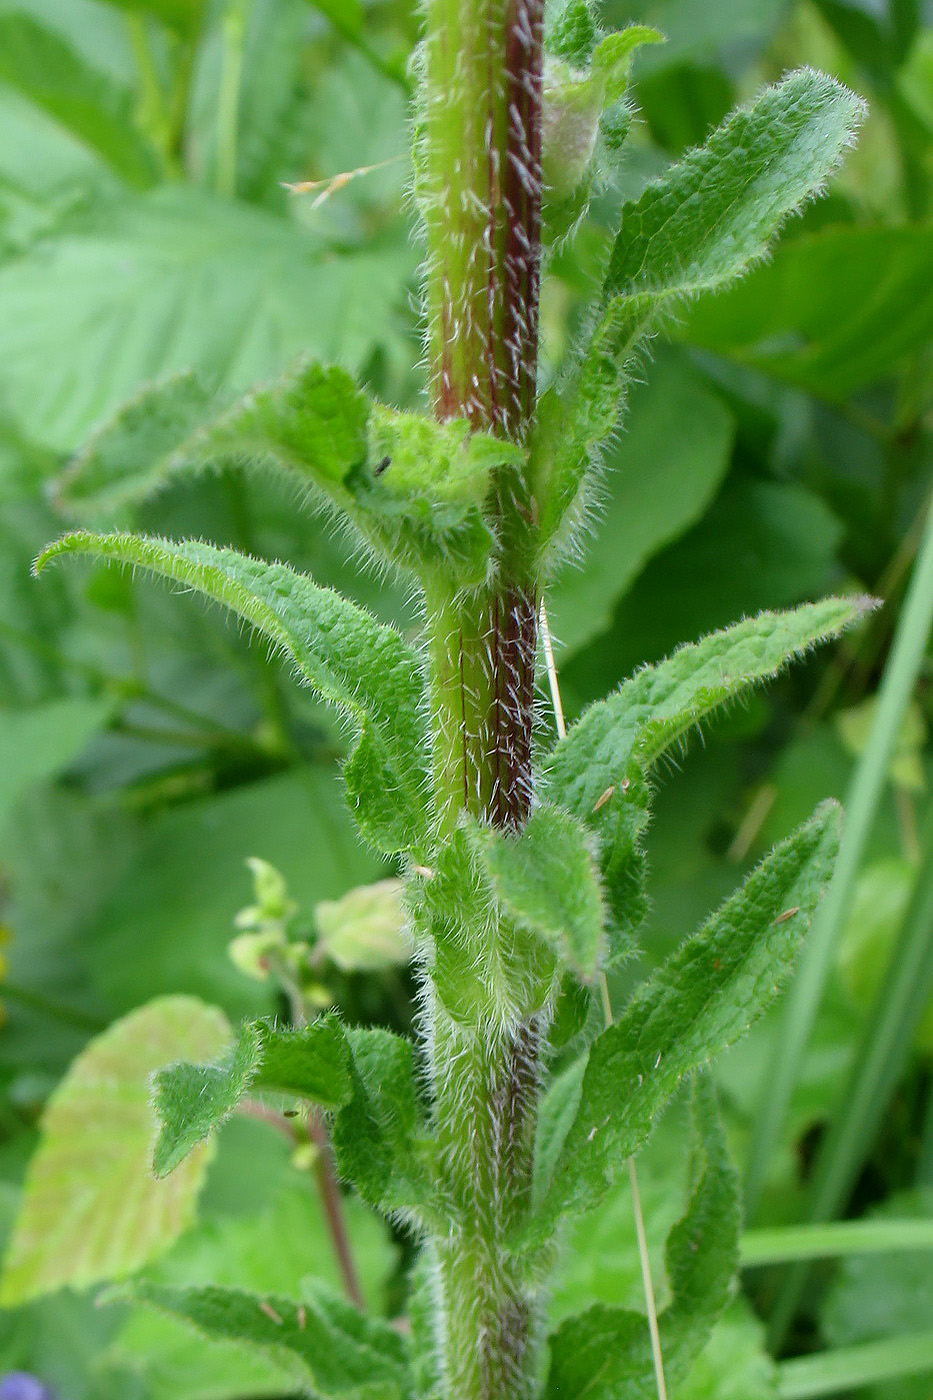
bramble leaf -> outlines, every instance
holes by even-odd
[[[649,793],[646,777],[658,759],[715,709],[778,672],[788,661],[858,622],[872,605],[869,599],[831,598],[782,613],[763,613],[681,648],[661,664],[641,670],[605,700],[592,705],[543,763],[542,791],[580,818],[599,834],[601,867],[609,906],[620,930],[628,933],[636,921],[642,879],[640,844],[647,820]]]
[[[153,1129],[148,1076],[178,1053],[200,1056],[219,1054],[230,1033],[222,1013],[192,997],[174,996],[154,1000],[111,1026],[81,1052],[50,1099],[43,1118],[39,1145],[29,1166],[20,1214],[6,1255],[0,1300],[5,1305],[18,1304],[65,1286],[82,1288],[99,1281],[125,1276],[168,1248],[190,1224],[210,1157],[206,1146],[193,1155],[170,1184],[154,1180],[147,1169]]]
[[[345,1032],[351,1055],[351,1092],[334,1121],[332,1139],[339,1173],[354,1182],[362,1197],[383,1212],[419,1210],[432,1196],[428,1141],[417,1099],[412,1043],[383,1029],[349,1029]]]
[[[272,1089],[310,1100],[327,1109],[337,1108],[348,1100],[351,1090],[349,1056],[341,1025],[331,1017],[323,1017],[302,1028],[276,1028],[262,1021],[242,1025],[235,1044],[219,1064],[175,1063],[155,1075],[155,1108],[162,1128],[153,1153],[153,1169],[159,1178],[172,1173],[196,1145],[206,1140],[228,1118],[249,1090]]]
[[[64,554],[83,554],[147,569],[197,590],[235,611],[296,662],[298,674],[358,727],[360,735],[342,770],[351,806],[364,836],[385,853],[420,849],[429,829],[420,657],[393,628],[381,625],[361,608],[284,565],[271,564],[198,542],[176,542],[121,534],[97,535],[79,530],[48,545],[35,564],[37,574],[47,562]]]
[[[658,1317],[665,1376],[669,1386],[682,1383],[731,1297],[737,1266],[741,1215],[737,1173],[730,1162],[712,1085],[705,1075],[696,1076],[693,1095],[694,1149],[694,1186],[686,1214],[673,1228],[666,1243],[667,1272],[673,1296],[670,1304]],[[580,1315],[567,1319],[550,1339],[551,1365],[546,1392],[547,1400],[578,1400],[615,1400],[624,1393],[626,1400],[652,1400],[657,1390],[646,1316],[626,1309],[596,1305]]]
[[[545,940],[556,951],[565,965],[584,981],[592,981],[599,967],[604,944],[602,896],[585,828],[561,808],[543,804],[535,810],[519,836],[506,835],[473,821],[468,828],[468,836],[502,912],[511,920]]]
[[[385,1322],[362,1314],[356,1308],[322,1287],[306,1285],[303,1303],[275,1296],[263,1297],[222,1287],[174,1288],[140,1279],[124,1291],[129,1295],[189,1324],[210,1339],[236,1341],[248,1347],[266,1350],[295,1368],[296,1381],[310,1383],[316,1396],[365,1395],[366,1400],[403,1400],[411,1391],[407,1343],[398,1331]]]
[[[130,90],[120,86],[102,71],[91,68],[59,34],[25,14],[7,10],[0,15],[0,81],[10,86],[103,159],[115,172],[135,188],[147,188],[157,179],[157,166],[152,149],[140,135],[133,121],[134,97]]]
[[[619,413],[622,373],[639,339],[656,328],[688,298],[731,283],[762,256],[786,217],[817,193],[842,156],[865,112],[862,101],[829,77],[806,69],[793,73],[729,117],[704,146],[691,151],[622,210],[621,227],[610,258],[601,310],[589,341],[563,382],[543,395],[531,459],[544,549],[553,541],[566,517],[573,522],[573,507],[591,458],[615,427]]]
[[[583,1211],[600,1201],[614,1175],[649,1136],[653,1123],[683,1077],[738,1040],[775,997],[788,974],[830,873],[838,844],[838,808],[826,802],[808,823],[776,848],[729,900],[638,989],[620,1019],[595,1040],[590,1050],[574,1117],[559,1153],[548,1151],[554,1170],[549,1182],[539,1183],[540,1202],[524,1232],[530,1239],[543,1240],[563,1213]]]

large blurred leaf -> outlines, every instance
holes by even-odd
[[[66,1285],[81,1288],[99,1280],[124,1276],[167,1248],[190,1223],[207,1164],[206,1150],[198,1150],[171,1183],[155,1181],[147,1169],[153,1129],[149,1095],[149,1074],[181,1053],[203,1058],[220,1052],[230,1031],[221,1013],[189,997],[170,997],[152,1002],[109,1028],[79,1056],[49,1102],[43,1121],[41,1141],[28,1170],[21,1210],[6,1257],[0,1295],[3,1304],[16,1304]]]
[[[710,503],[728,467],[732,438],[732,420],[723,402],[683,358],[666,355],[652,366],[644,382],[632,391],[624,430],[616,446],[607,452],[604,503],[598,512],[594,540],[587,542],[581,566],[566,568],[548,597],[549,622],[563,660],[609,626],[615,604],[650,557],[694,523]]]
[[[190,367],[234,390],[280,374],[300,353],[309,352],[355,369],[385,336],[391,309],[414,258],[401,240],[362,252],[336,254],[289,223],[264,212],[217,200],[194,188],[174,186],[137,199],[109,203],[0,269],[0,391],[16,408],[25,430],[37,440],[65,450],[77,446],[93,427],[147,382]]]
[[[694,62],[720,60],[727,64],[738,53],[747,54],[762,48],[780,21],[784,11],[782,0],[731,0],[728,5],[705,5],[693,0],[608,0],[606,11],[609,22],[616,23],[634,19],[656,25],[667,38],[666,44],[646,53],[640,64],[645,71],[653,71],[685,61]]]
[[[0,832],[6,822],[17,799],[31,784],[60,772],[79,755],[92,737],[106,722],[111,706],[110,701],[79,698],[65,698],[28,709],[20,710],[0,709]]]
[[[933,227],[909,226],[901,227],[837,227],[779,245],[773,260],[759,268],[744,282],[715,299],[699,303],[689,314],[682,334],[692,342],[723,353],[826,398],[840,400],[880,378],[895,374],[907,357],[925,350],[933,333],[933,298],[929,293],[930,269],[933,264]]]
[[[762,609],[781,608],[825,591],[833,579],[834,553],[843,528],[818,496],[794,484],[731,479],[704,518],[689,533],[653,558],[616,610],[611,628],[571,661],[563,677],[571,700],[596,697],[618,683],[622,676],[676,648],[684,639],[730,623],[735,617]]]
[[[97,987],[111,1009],[120,1010],[131,1004],[141,986],[154,993],[184,989],[220,1001],[231,1014],[253,1014],[267,1003],[231,964],[226,952],[235,914],[250,893],[245,857],[259,854],[285,873],[292,895],[306,907],[372,876],[376,867],[358,842],[340,798],[335,771],[310,767],[158,813],[150,823],[138,855],[104,910],[83,935],[87,961]]]
[[[136,187],[150,186],[156,176],[156,164],[151,150],[138,134],[133,122],[134,94],[117,86],[103,73],[90,68],[59,35],[22,13],[0,11],[0,79],[41,108],[59,124],[103,158],[124,179]]]

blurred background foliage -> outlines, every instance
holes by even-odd
[[[80,566],[31,582],[31,557],[66,524],[55,481],[89,433],[146,383],[190,367],[224,390],[274,378],[302,352],[347,366],[390,403],[423,406],[407,114],[419,17],[413,0],[0,0],[0,1000],[0,1236],[10,1223],[44,1103],[77,1051],[107,1024],[160,993],[192,993],[238,1017],[277,1010],[267,985],[246,979],[227,955],[235,913],[251,898],[247,856],[272,862],[303,911],[389,873],[355,842],[336,779],[342,736],[318,705],[228,620],[141,578]],[[711,728],[661,784],[650,844],[654,898],[640,966],[618,970],[615,996],[738,883],[742,871],[828,794],[843,798],[878,737],[877,696],[921,537],[933,476],[929,417],[933,320],[933,36],[918,0],[605,0],[605,22],[649,21],[668,36],[635,63],[636,116],[624,173],[549,265],[543,299],[546,374],[558,369],[595,278],[619,204],[762,84],[805,62],[838,76],[869,99],[871,117],[827,195],[787,227],[773,257],[734,290],[696,305],[638,368],[583,568],[569,569],[549,600],[565,706],[572,715],[641,664],[744,614],[851,588],[884,600],[870,624],[833,654],[820,654]],[[871,1105],[848,1126],[832,1215],[933,1215],[933,960],[931,754],[930,654],[912,670],[852,889],[774,1147],[756,1178],[753,1226],[809,1219],[813,1166],[854,1097]],[[276,1368],[197,1343],[174,1324],[66,1292],[0,1316],[0,1372],[32,1371],[65,1400],[204,1400],[289,1393]],[[246,1120],[225,1129],[197,1224],[158,1266],[164,1277],[291,1290],[309,1273],[333,1273],[319,1207],[278,1136]],[[276,485],[232,470],[169,490],[125,521],[153,532],[196,535],[296,564],[406,627],[417,619],[405,587],[361,570],[342,542]],[[818,1264],[774,1340],[792,1355],[893,1338],[931,1325],[931,1255],[909,1253]],[[764,1330],[786,1278],[757,1266],[683,1393],[698,1400],[849,1392],[860,1372],[830,1391],[774,1369]],[[593,1298],[639,1300],[630,1205],[623,1192],[570,1240],[552,1311],[561,1317]],[[746,1165],[786,1027],[781,1008],[719,1069],[736,1158]],[[640,1167],[652,1241],[660,1242],[683,1197],[682,1125],[672,1112]],[[391,1312],[401,1304],[403,1246],[354,1203],[350,1226],[371,1299]],[[410,984],[398,971],[341,974],[331,991],[349,1018],[409,1024]],[[880,1400],[928,1397],[929,1372],[858,1389]],[[884,1072],[871,1079],[870,1036],[894,1019]],[[890,988],[910,951],[909,1002]],[[322,182],[295,194],[284,182]]]

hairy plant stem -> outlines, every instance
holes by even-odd
[[[428,351],[434,409],[439,420],[464,416],[475,428],[523,445],[535,415],[541,198],[540,135],[543,0],[427,0],[418,189],[427,238],[426,294]],[[523,1266],[507,1247],[507,1236],[527,1208],[531,1185],[541,1020],[531,1009],[491,1018],[478,1007],[474,1019],[453,1019],[429,988],[426,1015],[443,1179],[439,1186],[450,1211],[447,1236],[433,1240],[439,1363],[443,1393],[452,1400],[518,1400],[534,1393],[536,1360],[534,1300]],[[532,797],[531,746],[537,614],[535,558],[536,510],[528,482],[514,467],[501,467],[492,486],[492,515],[497,541],[485,586],[465,596],[440,575],[424,590],[434,713],[436,788],[443,836],[453,829],[462,810],[509,833],[522,830]]]

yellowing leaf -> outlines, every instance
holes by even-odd
[[[208,1145],[199,1146],[169,1181],[156,1181],[148,1166],[156,1122],[150,1105],[150,1075],[180,1055],[202,1060],[219,1055],[229,1038],[229,1027],[221,1012],[189,996],[159,997],[112,1025],[78,1056],[50,1100],[43,1119],[41,1141],[28,1170],[21,1209],[8,1250],[0,1291],[1,1304],[16,1305],[67,1285],[79,1289],[99,1281],[126,1276],[169,1247],[193,1219],[195,1205],[209,1159]]]

